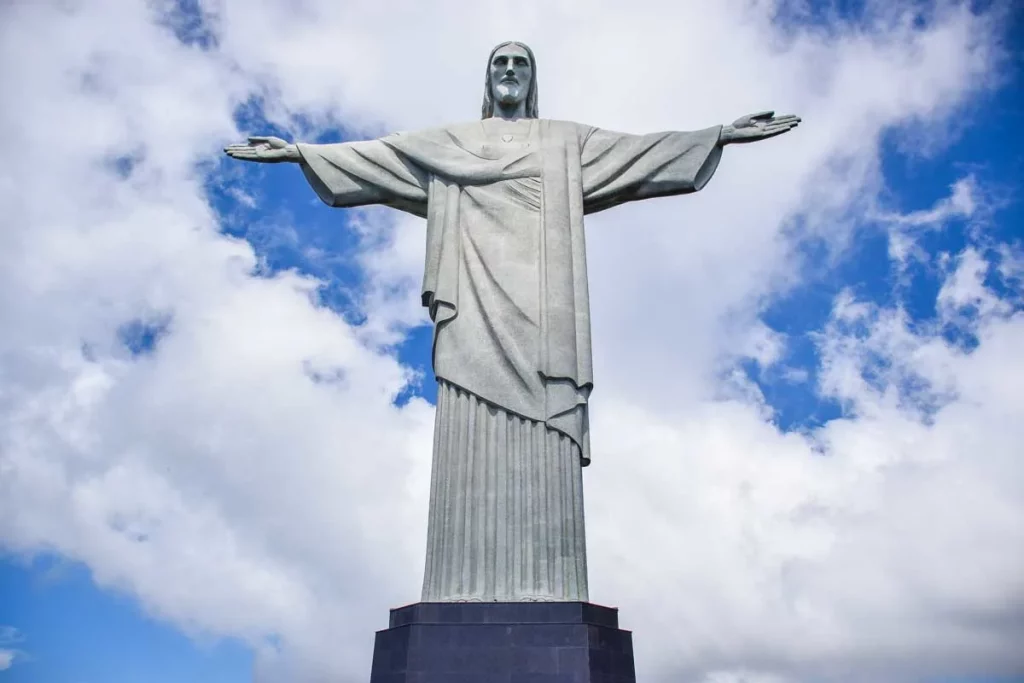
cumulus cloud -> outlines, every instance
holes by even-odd
[[[4,671],[9,669],[13,666],[16,659],[23,659],[24,653],[12,646],[22,642],[23,638],[20,634],[19,630],[11,626],[0,626],[0,671]]]
[[[753,673],[785,676],[783,680],[902,680],[985,671],[1006,674],[1020,671],[1022,662],[1012,643],[1020,640],[1019,614],[1024,606],[1024,585],[1019,578],[1024,544],[1019,455],[1022,364],[1012,350],[1024,342],[1024,318],[1020,314],[992,315],[975,327],[982,344],[970,354],[936,333],[915,332],[901,312],[842,298],[823,337],[822,391],[842,401],[848,415],[808,434],[781,433],[740,402],[710,404],[657,419],[629,405],[616,403],[601,422],[601,435],[618,472],[614,487],[644,493],[629,499],[634,529],[613,520],[624,511],[591,508],[591,536],[598,548],[645,549],[660,560],[638,567],[625,552],[599,555],[611,568],[595,576],[603,595],[627,596],[639,613],[651,615],[646,638],[637,637],[638,652],[656,660],[655,668],[698,676],[703,670],[742,663],[752,672],[722,680],[762,680]],[[676,602],[674,610],[657,607],[667,594]],[[613,496],[604,483],[590,496]],[[672,551],[653,550],[674,540]],[[650,458],[651,453],[673,454],[671,458]]]
[[[959,180],[952,185],[949,197],[943,199],[930,209],[914,211],[907,214],[883,216],[898,224],[906,226],[931,226],[940,225],[950,218],[959,217],[969,218],[974,212],[976,208],[976,182],[973,176],[968,176]]]
[[[1019,671],[1022,603],[1020,423],[1022,321],[981,276],[1014,263],[975,249],[958,254],[937,302],[953,324],[967,324],[980,343],[971,351],[909,324],[904,313],[843,295],[822,334],[819,391],[845,405],[845,416],[807,433],[783,433],[771,424],[759,391],[730,372],[739,356],[772,366],[784,351],[784,339],[758,319],[765,304],[803,281],[795,256],[808,239],[843,249],[884,187],[878,156],[883,133],[944,130],[949,118],[992,80],[998,42],[992,17],[949,2],[923,15],[874,3],[858,21],[780,21],[788,3],[550,3],[545,7],[468,3],[290,2],[201,2],[201,21],[181,14],[172,3],[91,2],[10,4],[0,25],[0,79],[8,96],[0,122],[20,151],[0,172],[0,320],[0,543],[25,553],[52,550],[89,566],[99,585],[131,594],[152,613],[189,631],[243,637],[258,651],[258,676],[267,680],[358,680],[366,677],[375,629],[385,626],[386,608],[416,599],[422,568],[433,407],[418,398],[398,408],[391,401],[417,375],[390,350],[424,316],[416,306],[423,225],[378,209],[352,216],[367,284],[358,299],[366,320],[355,326],[317,303],[317,281],[299,270],[266,275],[248,243],[224,236],[204,189],[211,176],[248,203],[259,202],[213,164],[220,145],[256,131],[238,130],[233,113],[257,100],[270,120],[299,137],[338,125],[357,137],[472,118],[479,107],[485,54],[499,40],[522,38],[538,52],[542,114],[621,130],[696,129],[768,107],[800,113],[807,121],[795,134],[754,147],[727,150],[718,177],[700,194],[617,208],[588,223],[595,347],[594,464],[586,474],[593,599],[621,607],[624,625],[634,630],[639,675],[664,681],[912,680],[935,673]],[[973,189],[931,210],[968,216]],[[154,339],[152,346],[126,347],[126,329]],[[281,220],[275,228],[302,238],[302,228]],[[982,313],[957,323],[966,305]]]
[[[924,229],[935,230],[944,228],[951,220],[970,220],[979,209],[978,185],[974,176],[969,175],[957,180],[950,188],[950,195],[936,202],[931,208],[912,211],[904,214],[891,212],[880,212],[876,218],[889,228],[889,255],[902,266],[906,266],[911,258],[920,261],[928,261],[928,254],[918,245],[917,234]]]
[[[975,314],[984,318],[1001,313],[1006,313],[1012,310],[1012,305],[983,284],[991,265],[975,248],[968,248],[958,256],[956,268],[940,289],[937,300],[940,313],[946,320],[953,320],[964,313],[965,309],[969,309]]]

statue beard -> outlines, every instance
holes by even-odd
[[[505,107],[512,107],[516,106],[521,102],[525,100],[521,87],[517,84],[500,84],[494,88],[495,101]]]

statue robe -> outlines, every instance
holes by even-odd
[[[319,197],[332,208],[383,204],[427,218],[426,255],[422,298],[434,323],[433,365],[439,389],[424,600],[587,600],[580,466],[590,464],[587,402],[593,385],[588,292],[583,216],[629,201],[697,191],[710,179],[720,159],[719,126],[700,131],[626,135],[574,123],[541,119],[487,120],[432,130],[395,134],[377,140],[326,145],[298,144],[304,173]]]

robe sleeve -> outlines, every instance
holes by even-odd
[[[301,168],[307,180],[321,200],[333,207],[344,208],[378,204],[386,205],[422,217],[426,217],[429,181],[429,174],[400,152],[380,140],[327,144],[313,144],[299,143],[297,147],[302,157]]]
[[[694,132],[666,132],[641,135],[632,135],[592,128],[584,131],[581,149],[582,183],[585,213],[594,213],[626,202],[655,197],[690,193],[700,190],[711,178],[718,166],[722,150],[718,144],[721,126]]]

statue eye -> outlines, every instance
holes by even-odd
[[[527,60],[522,57],[518,57],[514,59],[517,66],[527,66],[528,64]]]

